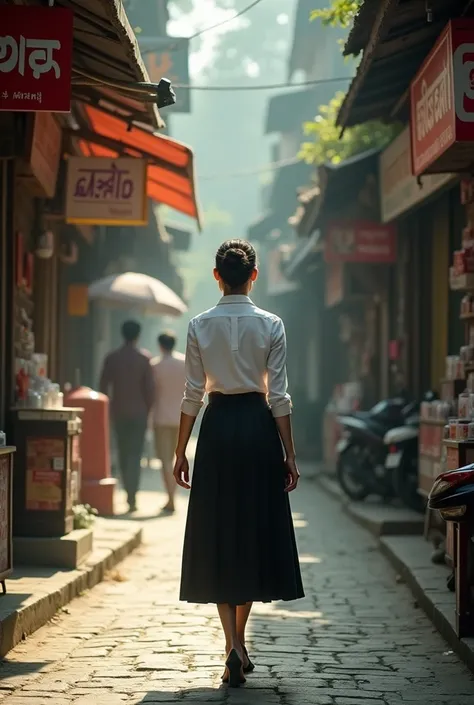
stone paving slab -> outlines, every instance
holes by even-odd
[[[6,654],[26,637],[45,624],[62,608],[84,591],[92,588],[103,579],[106,573],[114,567],[140,545],[142,537],[141,524],[98,518],[94,527],[94,546],[93,551],[81,567],[75,570],[62,570],[39,567],[18,566],[11,577],[7,581],[7,594],[0,597],[0,657]]]

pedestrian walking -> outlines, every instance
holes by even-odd
[[[175,510],[175,498],[176,484],[173,477],[173,463],[178,437],[181,404],[185,382],[185,356],[175,350],[177,340],[173,332],[159,334],[158,341],[160,356],[152,361],[155,383],[155,400],[152,415],[153,420],[156,456],[162,463],[162,470],[163,480],[168,496],[167,504],[163,507],[162,512],[172,514]]]
[[[154,380],[150,357],[137,347],[141,331],[139,323],[127,320],[122,326],[123,345],[105,358],[100,379],[100,391],[111,397],[111,414],[116,438],[119,466],[122,485],[126,492],[130,513],[136,510],[136,496],[140,485],[141,460],[149,416],[154,400]]]
[[[191,320],[188,331],[186,357],[186,379],[174,473],[177,484],[191,490],[183,551],[180,599],[192,603],[216,603],[225,637],[226,662],[223,680],[235,688],[245,681],[245,674],[254,669],[246,648],[245,630],[253,602],[288,601],[304,596],[288,493],[297,487],[299,477],[291,427],[291,400],[287,390],[285,329],[278,317],[255,306],[248,295],[258,275],[255,250],[249,242],[238,240],[224,242],[217,251],[214,275],[223,294],[217,306]],[[193,425],[207,391],[209,402],[203,418],[198,441],[191,486],[186,451]]]

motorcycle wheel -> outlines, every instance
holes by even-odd
[[[350,446],[338,457],[337,468],[337,474],[340,485],[345,494],[351,499],[357,501],[363,501],[370,493],[370,487],[364,480],[359,455],[355,446]]]
[[[418,513],[423,513],[425,506],[424,500],[418,491],[418,479],[416,463],[409,460],[401,463],[398,467],[394,469],[392,478],[394,490],[396,494],[402,501],[406,507]]]

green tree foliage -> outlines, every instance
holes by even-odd
[[[350,26],[362,3],[362,0],[332,0],[330,4],[327,8],[314,10],[311,14],[311,20],[320,19],[324,25],[336,26],[345,28]]]
[[[381,148],[388,144],[399,131],[399,125],[386,125],[378,121],[372,121],[346,129],[342,137],[340,136],[341,130],[336,124],[336,119],[344,98],[344,93],[338,92],[328,105],[319,107],[319,113],[313,121],[304,123],[304,131],[307,136],[312,138],[311,141],[304,142],[301,146],[300,157],[308,163],[317,165],[327,163],[337,164],[353,156],[373,148]]]

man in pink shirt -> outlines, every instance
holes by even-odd
[[[176,337],[173,333],[163,333],[157,338],[161,356],[151,361],[155,380],[155,402],[153,408],[153,420],[155,439],[156,457],[162,461],[163,480],[168,494],[168,501],[162,511],[171,513],[175,511],[174,499],[176,484],[173,477],[173,463],[178,436],[182,400],[185,386],[185,356],[175,351]]]

